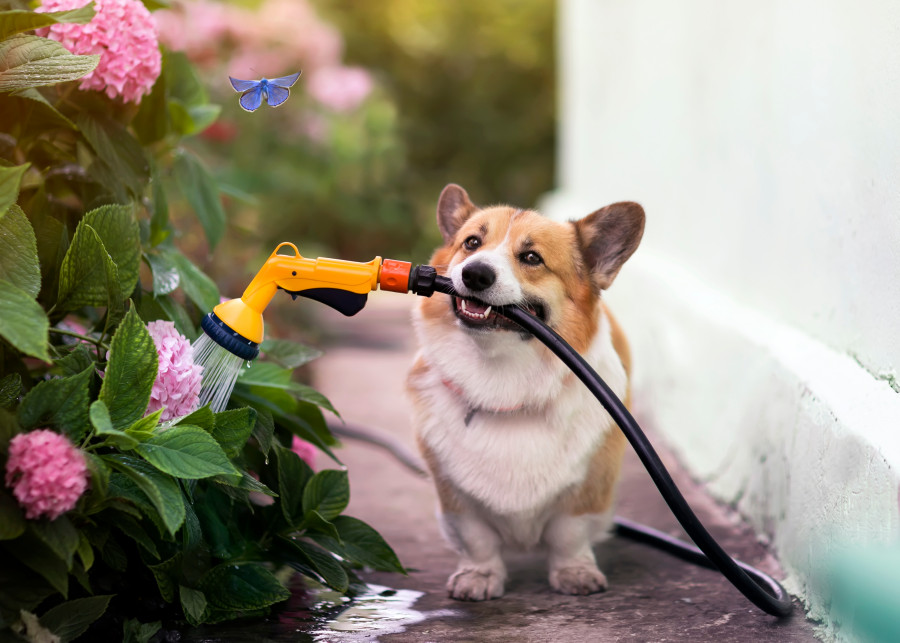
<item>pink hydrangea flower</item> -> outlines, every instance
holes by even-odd
[[[336,66],[318,69],[310,75],[307,85],[308,94],[324,106],[336,112],[346,112],[351,111],[360,105],[371,92],[373,88],[373,81],[371,75],[364,69],[357,67],[340,67]]]
[[[26,511],[26,519],[33,519],[45,516],[53,520],[73,508],[87,487],[88,472],[84,456],[65,436],[48,429],[40,429],[17,435],[10,441],[5,480],[6,485],[12,489],[13,494]]]
[[[159,362],[158,374],[151,391],[151,396],[146,416],[162,408],[161,420],[166,420],[187,415],[197,408],[202,381],[203,367],[194,363],[193,348],[188,340],[176,330],[173,321],[155,321],[147,324],[147,328],[156,346]]]
[[[95,0],[94,7],[96,14],[88,24],[57,24],[37,31],[40,35],[56,40],[75,54],[100,54],[99,64],[92,72],[81,79],[80,89],[103,91],[111,98],[121,97],[126,102],[139,103],[142,97],[150,92],[161,71],[161,60],[155,24],[147,8],[138,0]],[[88,0],[43,0],[36,12],[51,12],[79,8],[87,4]]]
[[[312,468],[315,468],[315,463],[317,452],[316,447],[311,443],[296,436],[293,436],[291,447],[292,451],[298,455],[303,460]]]

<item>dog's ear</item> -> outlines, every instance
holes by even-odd
[[[445,243],[450,243],[461,226],[477,208],[472,204],[466,191],[457,184],[448,184],[442,191],[438,201],[437,210],[437,222]]]
[[[638,247],[643,233],[645,220],[644,209],[636,202],[619,202],[602,208],[574,223],[581,246],[581,250],[596,285],[600,289],[605,289],[610,286],[622,266]]]

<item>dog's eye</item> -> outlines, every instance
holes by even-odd
[[[533,251],[529,251],[521,254],[519,258],[521,262],[527,265],[536,266],[542,264],[543,260],[541,256],[537,253]]]
[[[474,250],[481,246],[482,242],[480,238],[474,235],[467,238],[464,242],[464,247],[468,250]]]

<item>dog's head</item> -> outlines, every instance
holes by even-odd
[[[643,233],[644,213],[640,205],[630,202],[614,203],[574,222],[558,222],[547,219],[534,211],[502,206],[482,208],[473,205],[464,189],[451,183],[441,192],[437,208],[437,221],[445,243],[432,257],[432,264],[451,279],[460,297],[453,297],[449,309],[431,311],[432,315],[452,316],[465,332],[479,334],[518,330],[517,326],[494,313],[492,306],[516,305],[535,315],[562,334],[577,348],[589,340],[596,322],[597,299],[602,291],[610,286],[624,263],[636,249]]]

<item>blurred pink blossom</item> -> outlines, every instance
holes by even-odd
[[[65,436],[48,429],[40,429],[17,435],[10,441],[5,480],[6,485],[13,490],[13,494],[26,511],[26,519],[33,519],[45,516],[53,520],[73,508],[87,487],[88,473],[84,455]]]
[[[155,344],[159,361],[158,375],[152,387],[150,400],[145,416],[164,408],[160,420],[166,420],[187,415],[197,408],[202,381],[202,366],[194,363],[192,346],[189,341],[175,329],[173,321],[155,321],[147,324],[147,328]]]
[[[291,447],[292,451],[298,455],[303,460],[314,470],[317,451],[315,446],[309,442],[302,439],[297,436],[293,436]]]
[[[100,54],[99,64],[93,71],[81,79],[79,87],[83,90],[103,91],[111,98],[121,97],[126,102],[140,103],[142,96],[149,94],[161,71],[161,56],[158,45],[155,24],[149,12],[140,0],[95,0],[94,8],[97,13],[88,24],[58,24],[38,30],[39,34],[58,41],[74,54]],[[74,9],[84,6],[89,0],[44,0],[36,12],[48,12]]]
[[[184,52],[193,61],[201,64],[215,62],[219,41],[228,35],[231,30],[233,8],[222,3],[203,0],[194,0],[175,4],[172,9],[160,10],[153,14],[157,27],[160,41],[172,50]]]
[[[327,108],[337,112],[346,112],[351,111],[360,105],[371,92],[373,88],[373,81],[371,75],[364,69],[357,67],[343,67],[335,66],[315,70],[310,76],[307,82],[307,90],[310,96]]]

